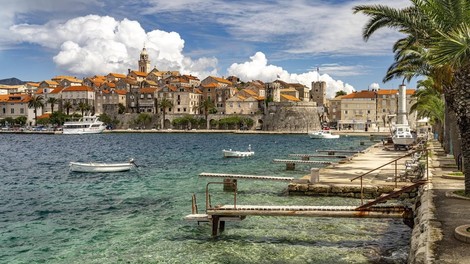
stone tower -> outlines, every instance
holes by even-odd
[[[148,54],[146,50],[145,45],[140,54],[140,58],[138,62],[139,66],[139,70],[140,72],[149,73],[150,69],[150,61],[148,57]]]
[[[322,81],[318,81],[318,82],[313,81],[311,85],[310,97],[310,101],[316,102],[317,104],[317,106],[325,106],[326,104],[326,82]]]

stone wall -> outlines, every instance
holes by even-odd
[[[288,185],[288,189],[289,195],[316,196],[334,196],[356,198],[361,198],[361,187],[354,185],[329,184],[311,183],[307,180],[303,181],[294,181]],[[394,189],[394,185],[378,186],[372,186],[364,185],[364,198],[369,199],[373,199],[378,197],[382,194],[391,193]],[[417,190],[415,189],[404,193],[400,195],[399,199],[403,199],[414,198],[417,196]]]
[[[415,205],[413,209],[414,213],[414,226],[410,243],[410,250],[408,258],[408,264],[415,264],[434,263],[434,254],[432,246],[434,243],[442,238],[442,234],[439,227],[441,223],[436,220],[434,213],[435,209],[433,201],[432,183],[429,183],[420,187]]]
[[[268,106],[268,113],[264,119],[263,130],[268,131],[298,132],[306,132],[320,129],[320,120],[317,106],[315,102],[299,102],[295,103],[291,102],[270,102]]]

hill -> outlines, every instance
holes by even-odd
[[[9,85],[21,85],[27,83],[25,82],[13,77],[13,78],[4,79],[0,80],[0,84]]]

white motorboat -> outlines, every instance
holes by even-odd
[[[70,171],[77,172],[117,172],[128,171],[133,167],[137,166],[132,158],[129,162],[125,163],[106,163],[86,162],[88,163],[82,162],[71,162],[69,163]]]
[[[332,134],[330,130],[320,130],[318,131],[313,131],[308,133],[309,137],[313,139],[336,139],[340,137],[340,135],[336,135]]]
[[[254,155],[254,151],[252,151],[251,146],[250,144],[247,151],[238,151],[230,149],[228,150],[223,149],[222,152],[223,152],[223,156],[227,158],[232,158],[247,157],[252,156]]]
[[[97,116],[83,116],[79,121],[65,122],[63,126],[63,134],[96,134],[101,133],[105,130],[106,126],[103,122],[99,121]]]
[[[396,124],[392,132],[392,139],[394,146],[395,149],[404,148],[408,149],[415,141],[415,137],[412,134],[409,126],[405,124]]]

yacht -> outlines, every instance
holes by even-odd
[[[83,116],[79,121],[65,122],[63,126],[63,134],[96,134],[101,133],[105,130],[106,126],[103,122],[99,121],[97,116]]]

